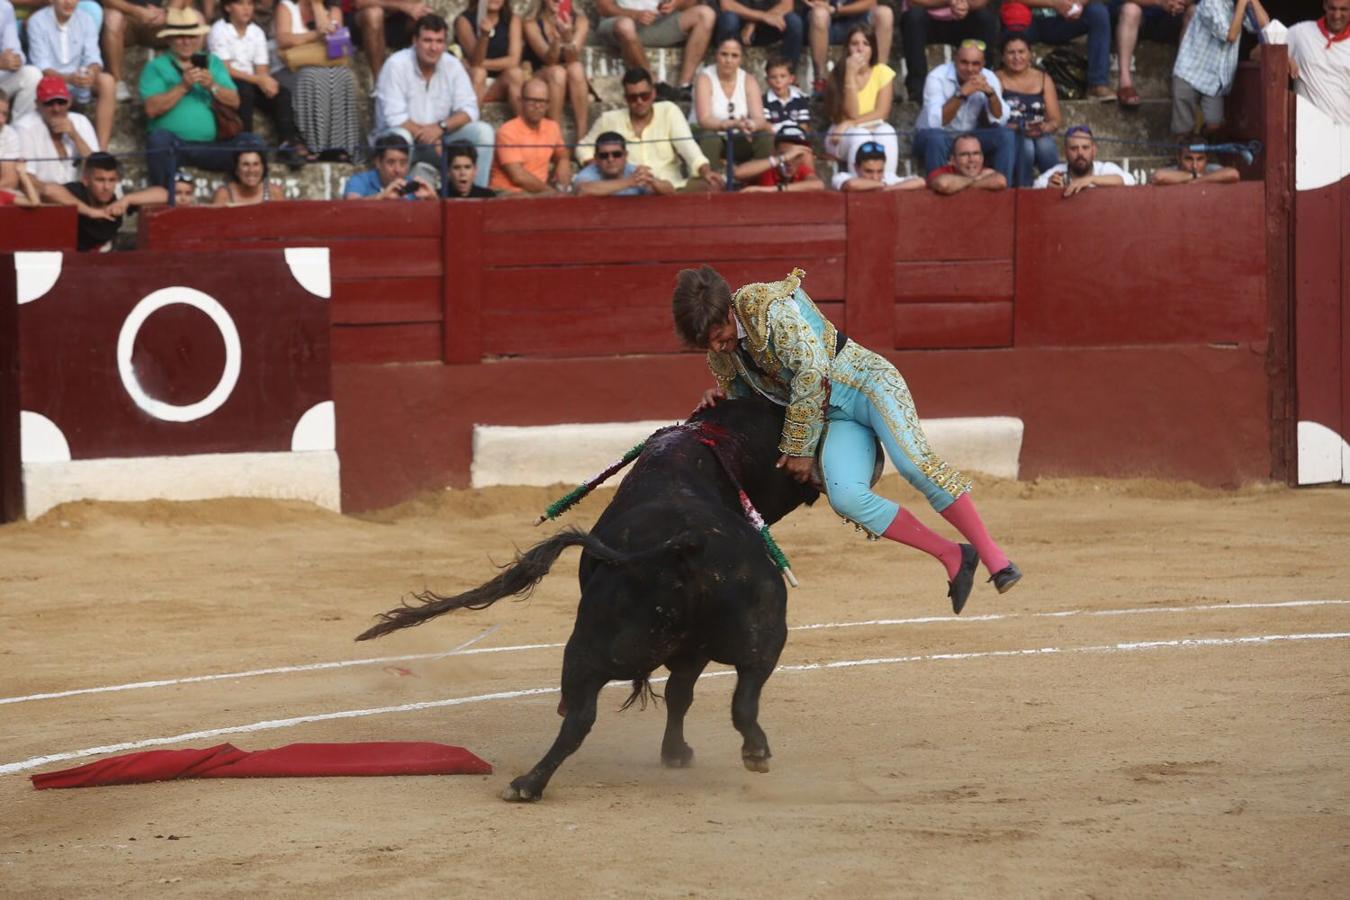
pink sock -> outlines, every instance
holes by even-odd
[[[938,559],[944,566],[947,571],[949,580],[955,577],[961,565],[961,550],[958,544],[942,537],[928,528],[905,509],[900,509],[895,518],[883,533],[886,538],[923,551]]]
[[[989,536],[969,493],[965,493],[940,514],[952,525],[975,547],[982,561],[991,575],[1005,568],[1009,563],[1009,559],[993,539]]]

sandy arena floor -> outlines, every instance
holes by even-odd
[[[499,790],[540,756],[557,733],[556,693],[480,700],[404,713],[380,707],[554,687],[576,600],[576,550],[566,555],[531,601],[449,616],[369,645],[351,639],[408,590],[457,591],[483,582],[512,549],[547,534],[528,525],[556,490],[506,489],[444,495],[359,521],[296,505],[244,501],[65,506],[37,522],[0,527],[0,603],[5,614],[0,680],[0,895],[8,898],[208,896],[797,897],[1346,897],[1350,866],[1350,491],[1262,488],[1226,493],[1150,482],[986,483],[976,493],[985,517],[1028,576],[1005,597],[981,583],[961,620],[948,616],[942,570],[913,550],[865,542],[820,504],[774,529],[803,583],[791,596],[785,666],[863,661],[860,665],[779,671],[766,687],[761,718],[775,754],[770,775],[745,772],[729,717],[730,677],[703,680],[687,727],[697,766],[666,771],[657,758],[663,710],[615,712],[626,691],[606,691],[596,729],[535,806],[505,805]],[[435,740],[466,746],[497,766],[493,777],[200,781],[68,791],[33,791],[27,775],[102,758],[82,750],[183,735],[175,747],[231,742],[250,750],[298,741]],[[156,680],[161,686],[34,699],[30,696]],[[568,520],[588,526],[607,497],[598,494]],[[305,671],[297,666],[398,656],[393,660]],[[184,682],[185,678],[268,668],[284,672]],[[304,723],[279,721],[346,710],[368,714]],[[434,658],[497,625],[467,653]],[[888,480],[885,491],[912,503],[908,489]]]

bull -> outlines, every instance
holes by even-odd
[[[565,719],[551,748],[529,772],[514,779],[502,794],[507,801],[538,801],[557,768],[579,748],[595,722],[599,692],[611,680],[631,681],[634,690],[623,707],[652,696],[650,674],[663,665],[671,672],[664,691],[668,719],[661,747],[662,762],[669,767],[689,767],[695,754],[682,735],[684,718],[692,702],[695,683],[711,660],[736,668],[737,680],[732,700],[732,722],[743,738],[742,761],[751,772],[768,772],[771,754],[767,738],[758,721],[760,692],[776,666],[787,636],[785,584],[760,535],[743,514],[736,481],[770,525],[819,494],[775,466],[785,410],[759,399],[724,401],[695,415],[687,425],[654,434],[590,532],[568,528],[523,552],[495,578],[472,590],[448,597],[429,592],[417,595],[418,604],[391,609],[356,640],[368,640],[458,609],[483,609],[505,596],[527,597],[567,547],[582,547],[579,571],[581,593],[575,626],[564,650],[559,711]]]

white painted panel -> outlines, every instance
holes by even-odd
[[[475,426],[471,472],[471,486],[578,484],[594,475],[658,429],[675,423],[660,421],[644,421],[627,423],[569,424],[546,426]],[[1002,478],[1017,479],[1024,423],[1015,417],[975,417],[924,420],[923,426],[932,446],[948,463],[966,472],[980,472]],[[887,460],[887,472],[896,471]]]
[[[339,461],[335,451],[243,453],[40,462],[23,463],[25,515],[32,520],[60,503],[81,500],[132,501],[159,499],[184,501],[233,497],[303,500],[338,512],[340,506]]]
[[[1318,423],[1300,420],[1297,427],[1298,484],[1303,485],[1342,482],[1350,471],[1350,445],[1336,432]]]

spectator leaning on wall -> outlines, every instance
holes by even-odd
[[[995,191],[1007,189],[1008,183],[1003,175],[985,166],[983,152],[978,138],[972,134],[962,134],[953,142],[951,158],[948,165],[935,170],[928,177],[928,186],[937,194],[950,195],[969,190],[986,190]]]
[[[445,199],[486,199],[496,197],[496,192],[475,183],[477,176],[477,158],[475,148],[464,142],[454,142],[446,147],[448,182]]]
[[[61,185],[49,185],[45,192],[50,200],[62,205],[75,207],[78,213],[77,246],[78,251],[109,251],[125,215],[134,214],[140,206],[167,203],[168,192],[162,187],[149,187],[119,197],[121,177],[117,160],[110,154],[99,152],[91,155],[84,162],[81,180]]]
[[[605,132],[596,138],[592,162],[578,172],[573,182],[578,195],[589,196],[624,196],[648,194],[671,194],[676,190],[669,182],[656,178],[649,167],[635,165],[629,161],[624,138],[616,132]]]
[[[343,191],[343,199],[370,199],[379,200],[402,199],[434,199],[436,194],[431,185],[422,180],[409,177],[411,147],[406,138],[399,133],[389,133],[378,137],[374,143],[371,168],[350,177]]]
[[[1159,186],[1211,183],[1234,183],[1240,181],[1240,175],[1237,169],[1209,162],[1208,154],[1202,146],[1194,146],[1188,141],[1180,141],[1177,148],[1177,160],[1174,166],[1162,168],[1155,171],[1150,180],[1151,184]]]
[[[1089,127],[1084,125],[1075,125],[1066,130],[1064,142],[1066,162],[1058,164],[1042,174],[1035,182],[1035,188],[1051,188],[1062,189],[1064,197],[1070,197],[1086,189],[1101,186],[1134,186],[1136,182],[1132,176],[1114,163],[1096,161],[1096,146],[1094,137]]]

